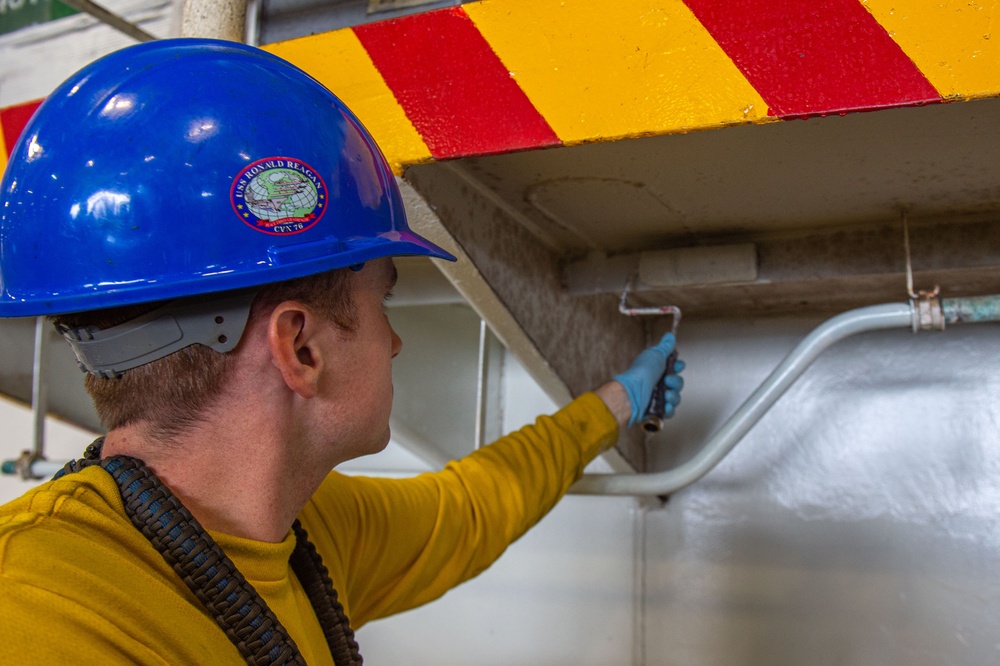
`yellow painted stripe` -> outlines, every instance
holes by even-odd
[[[768,120],[765,102],[681,0],[619,0],[615,2],[567,2],[563,0],[486,0],[462,6],[539,111],[565,144],[756,122]]]
[[[355,113],[383,151],[393,170],[397,175],[401,174],[403,166],[431,160],[430,151],[405,114],[354,33],[348,29],[313,36],[267,45],[265,49],[299,66],[329,88]]]
[[[8,160],[7,156],[8,152],[4,137],[2,122],[0,122],[0,174],[2,174],[6,167]]]
[[[996,0],[985,2],[978,0],[941,0],[917,2],[901,2],[897,0],[861,0],[866,8],[917,66],[943,97],[962,98],[996,96],[1000,86],[1000,30],[993,34],[998,11]]]

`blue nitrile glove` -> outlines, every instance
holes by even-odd
[[[654,389],[665,371],[668,358],[675,348],[675,336],[671,333],[666,333],[658,344],[643,351],[635,359],[629,369],[613,378],[624,387],[631,403],[632,411],[628,425],[631,426],[642,421],[646,414]],[[669,418],[674,415],[676,407],[680,402],[680,392],[683,387],[683,379],[678,375],[686,365],[678,359],[674,367],[674,374],[668,375],[664,381],[666,388],[664,417]]]

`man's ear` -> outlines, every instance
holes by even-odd
[[[267,341],[273,363],[280,372],[288,388],[305,398],[312,398],[318,393],[323,360],[324,361],[317,336],[321,329],[317,315],[310,307],[296,301],[284,301],[274,308],[268,320]]]

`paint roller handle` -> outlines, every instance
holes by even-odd
[[[663,399],[664,404],[662,415],[667,418],[672,416],[674,407],[679,403],[679,393],[683,385],[682,379],[677,375],[684,367],[684,363],[674,356],[676,336],[672,332],[664,335],[658,344],[646,349],[639,354],[627,370],[612,378],[623,386],[627,394],[631,409],[631,414],[628,421],[629,426],[641,423],[646,416],[651,399],[658,386],[664,384]]]
[[[672,375],[676,375],[678,353],[675,349],[667,358],[665,371],[654,389],[646,414],[641,423],[642,428],[647,432],[654,433],[661,431],[664,419],[673,415],[676,406],[680,400],[679,388],[674,392],[675,397],[673,401],[668,402],[668,393],[671,389],[668,385],[668,378]]]

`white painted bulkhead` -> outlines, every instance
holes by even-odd
[[[569,497],[484,575],[425,608],[368,626],[360,634],[374,663],[523,664],[648,664],[717,666],[879,664],[919,665],[995,663],[1000,653],[997,502],[1000,497],[1000,326],[988,324],[915,335],[906,331],[864,334],[835,346],[817,362],[715,471],[665,504],[644,508],[623,498]],[[687,322],[681,351],[689,364],[683,407],[654,446],[656,470],[681,462],[714,431],[816,322],[787,318],[780,320],[737,319]],[[518,391],[512,377],[506,391]]]

